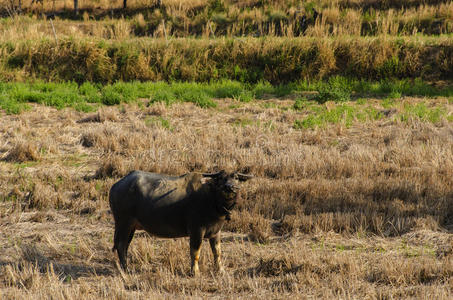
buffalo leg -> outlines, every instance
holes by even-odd
[[[135,228],[134,228],[129,224],[125,226],[121,224],[115,227],[115,243],[114,247],[117,251],[120,262],[121,267],[125,272],[127,269],[127,253],[129,245],[133,237],[135,230]]]
[[[209,239],[209,241],[214,258],[214,265],[216,270],[222,272],[223,270],[223,268],[221,262],[221,257],[220,238],[220,232],[218,232],[215,236]]]
[[[199,273],[199,268],[198,264],[199,260],[202,241],[202,233],[198,232],[194,234],[191,234],[190,239],[190,246],[191,266],[191,271],[192,275],[197,276]]]

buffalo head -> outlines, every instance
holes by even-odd
[[[239,191],[239,181],[245,181],[252,178],[254,176],[238,173],[239,172],[228,173],[223,170],[216,173],[203,173],[202,175],[211,179],[208,184],[210,185],[211,189],[215,191],[216,197],[215,197],[217,209],[221,214],[225,215],[227,220],[230,220],[231,211],[236,204],[238,191]]]

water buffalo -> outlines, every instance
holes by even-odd
[[[222,270],[220,259],[220,231],[225,221],[230,219],[231,210],[236,204],[239,185],[237,181],[244,181],[252,177],[239,173],[233,173],[229,174],[224,171],[212,174],[196,173],[189,173],[178,177],[140,171],[133,171],[112,186],[109,196],[109,202],[115,221],[114,244],[112,251],[117,251],[121,266],[125,271],[127,267],[127,250],[136,229],[145,229],[149,234],[167,238],[190,237],[191,273],[196,276],[199,272],[198,263],[202,239],[208,237],[214,257],[216,270]]]

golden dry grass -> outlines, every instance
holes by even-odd
[[[308,112],[291,110],[292,100],[257,101],[247,104],[222,99],[216,109],[202,109],[191,104],[107,107],[95,115],[34,105],[32,110],[15,116],[3,115],[0,120],[0,157],[6,157],[19,141],[26,141],[41,151],[36,161],[0,160],[0,250],[0,295],[1,299],[24,298],[32,299],[165,298],[325,298],[357,299],[412,298],[447,299],[452,298],[453,278],[453,202],[451,182],[453,166],[453,129],[446,119],[434,124],[414,119],[402,122],[390,116],[378,121],[356,122],[349,128],[340,122],[322,129],[294,130],[293,123]],[[107,195],[112,183],[132,169],[178,174],[190,171],[235,170],[252,173],[257,177],[243,185],[240,202],[222,236],[226,274],[211,273],[212,257],[206,242],[202,248],[201,279],[189,277],[188,239],[157,239],[138,232],[132,243],[129,256],[131,273],[124,274],[118,269],[117,258],[112,252],[113,221],[108,206]],[[451,115],[453,108],[445,99],[430,100],[430,106],[443,105]],[[416,103],[421,99],[405,98],[406,103]],[[380,101],[371,101],[380,110]]]
[[[144,38],[118,41],[114,40],[68,38],[57,41],[48,39],[24,40],[6,40],[0,44],[0,75],[7,81],[28,81],[32,79],[40,79],[46,81],[106,82],[125,81],[191,81],[206,82],[214,80],[228,79],[252,82],[263,80],[276,84],[306,80],[317,80],[336,75],[365,79],[410,78],[421,78],[432,81],[450,79],[453,66],[453,40],[447,36],[439,37],[383,37],[361,38],[345,37],[336,39],[326,38],[285,38],[281,37],[230,39],[221,38],[211,39],[198,39],[184,38],[171,40]]]
[[[79,0],[79,7],[83,12],[77,20],[67,20],[72,17],[72,0],[55,1],[44,0],[44,5],[30,5],[30,1],[23,1],[23,11],[33,14],[32,18],[18,15],[15,22],[4,22],[0,24],[0,32],[3,37],[13,35],[17,38],[28,38],[53,36],[53,24],[59,37],[67,36],[107,38],[132,38],[140,36],[164,37],[162,21],[164,21],[167,34],[173,37],[202,36],[230,36],[278,35],[290,37],[299,35],[300,18],[304,13],[309,19],[309,29],[304,35],[318,37],[374,35],[414,35],[419,33],[432,34],[451,34],[453,21],[453,3],[446,1],[410,1],[405,5],[393,5],[388,1],[381,5],[375,5],[377,1],[372,1],[371,5],[365,1],[358,1],[354,4],[349,1],[323,1],[302,4],[298,1],[219,1],[217,7],[214,1],[201,0],[191,1],[162,0],[163,7],[159,9],[150,9],[157,2],[153,0],[129,0],[129,9],[122,10],[122,1],[112,1],[100,0],[95,2]],[[41,13],[50,14],[55,11],[59,14],[52,24],[46,20],[41,19]],[[15,15],[5,13],[5,8],[10,6],[11,0],[0,0],[0,14],[6,16]],[[311,8],[314,5],[322,15],[314,27]]]

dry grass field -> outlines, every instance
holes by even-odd
[[[407,115],[408,110],[427,100],[405,97],[391,107],[385,106],[385,101],[370,99],[349,104],[357,110],[375,109],[383,117],[374,119],[340,120],[310,129],[294,125],[318,109],[335,110],[339,103],[315,104],[315,109],[293,109],[294,100],[271,99],[244,103],[231,100],[219,100],[216,108],[203,109],[191,103],[178,103],[171,105],[141,103],[100,108],[96,114],[34,105],[31,110],[16,115],[0,115],[0,299],[116,299],[183,298],[314,299],[451,299],[453,295],[453,128],[450,121],[453,110],[453,104],[445,98],[429,99],[426,109],[442,108],[444,115],[440,118],[424,118],[423,112]],[[255,178],[242,185],[240,201],[222,235],[223,260],[226,272],[222,274],[212,272],[212,256],[207,242],[203,244],[200,266],[201,277],[190,278],[188,239],[161,239],[148,236],[142,232],[137,232],[129,250],[130,274],[119,271],[116,254],[112,253],[113,219],[108,206],[108,190],[115,181],[134,169],[178,175],[190,171],[234,170],[254,174]]]
[[[0,299],[176,299],[180,298],[251,299],[453,299],[453,103],[451,84],[453,65],[453,3],[445,0],[318,0],[314,1],[276,0],[164,0],[158,8],[156,0],[129,0],[125,10],[120,0],[79,0],[79,14],[74,14],[72,0],[0,0],[0,254]],[[199,278],[190,277],[189,239],[159,239],[137,231],[129,251],[129,273],[121,272],[113,245],[113,218],[108,205],[108,192],[113,183],[133,169],[176,175],[191,172],[238,171],[256,176],[242,185],[240,200],[222,234],[224,274],[213,273],[213,257],[206,242],[202,248]]]

